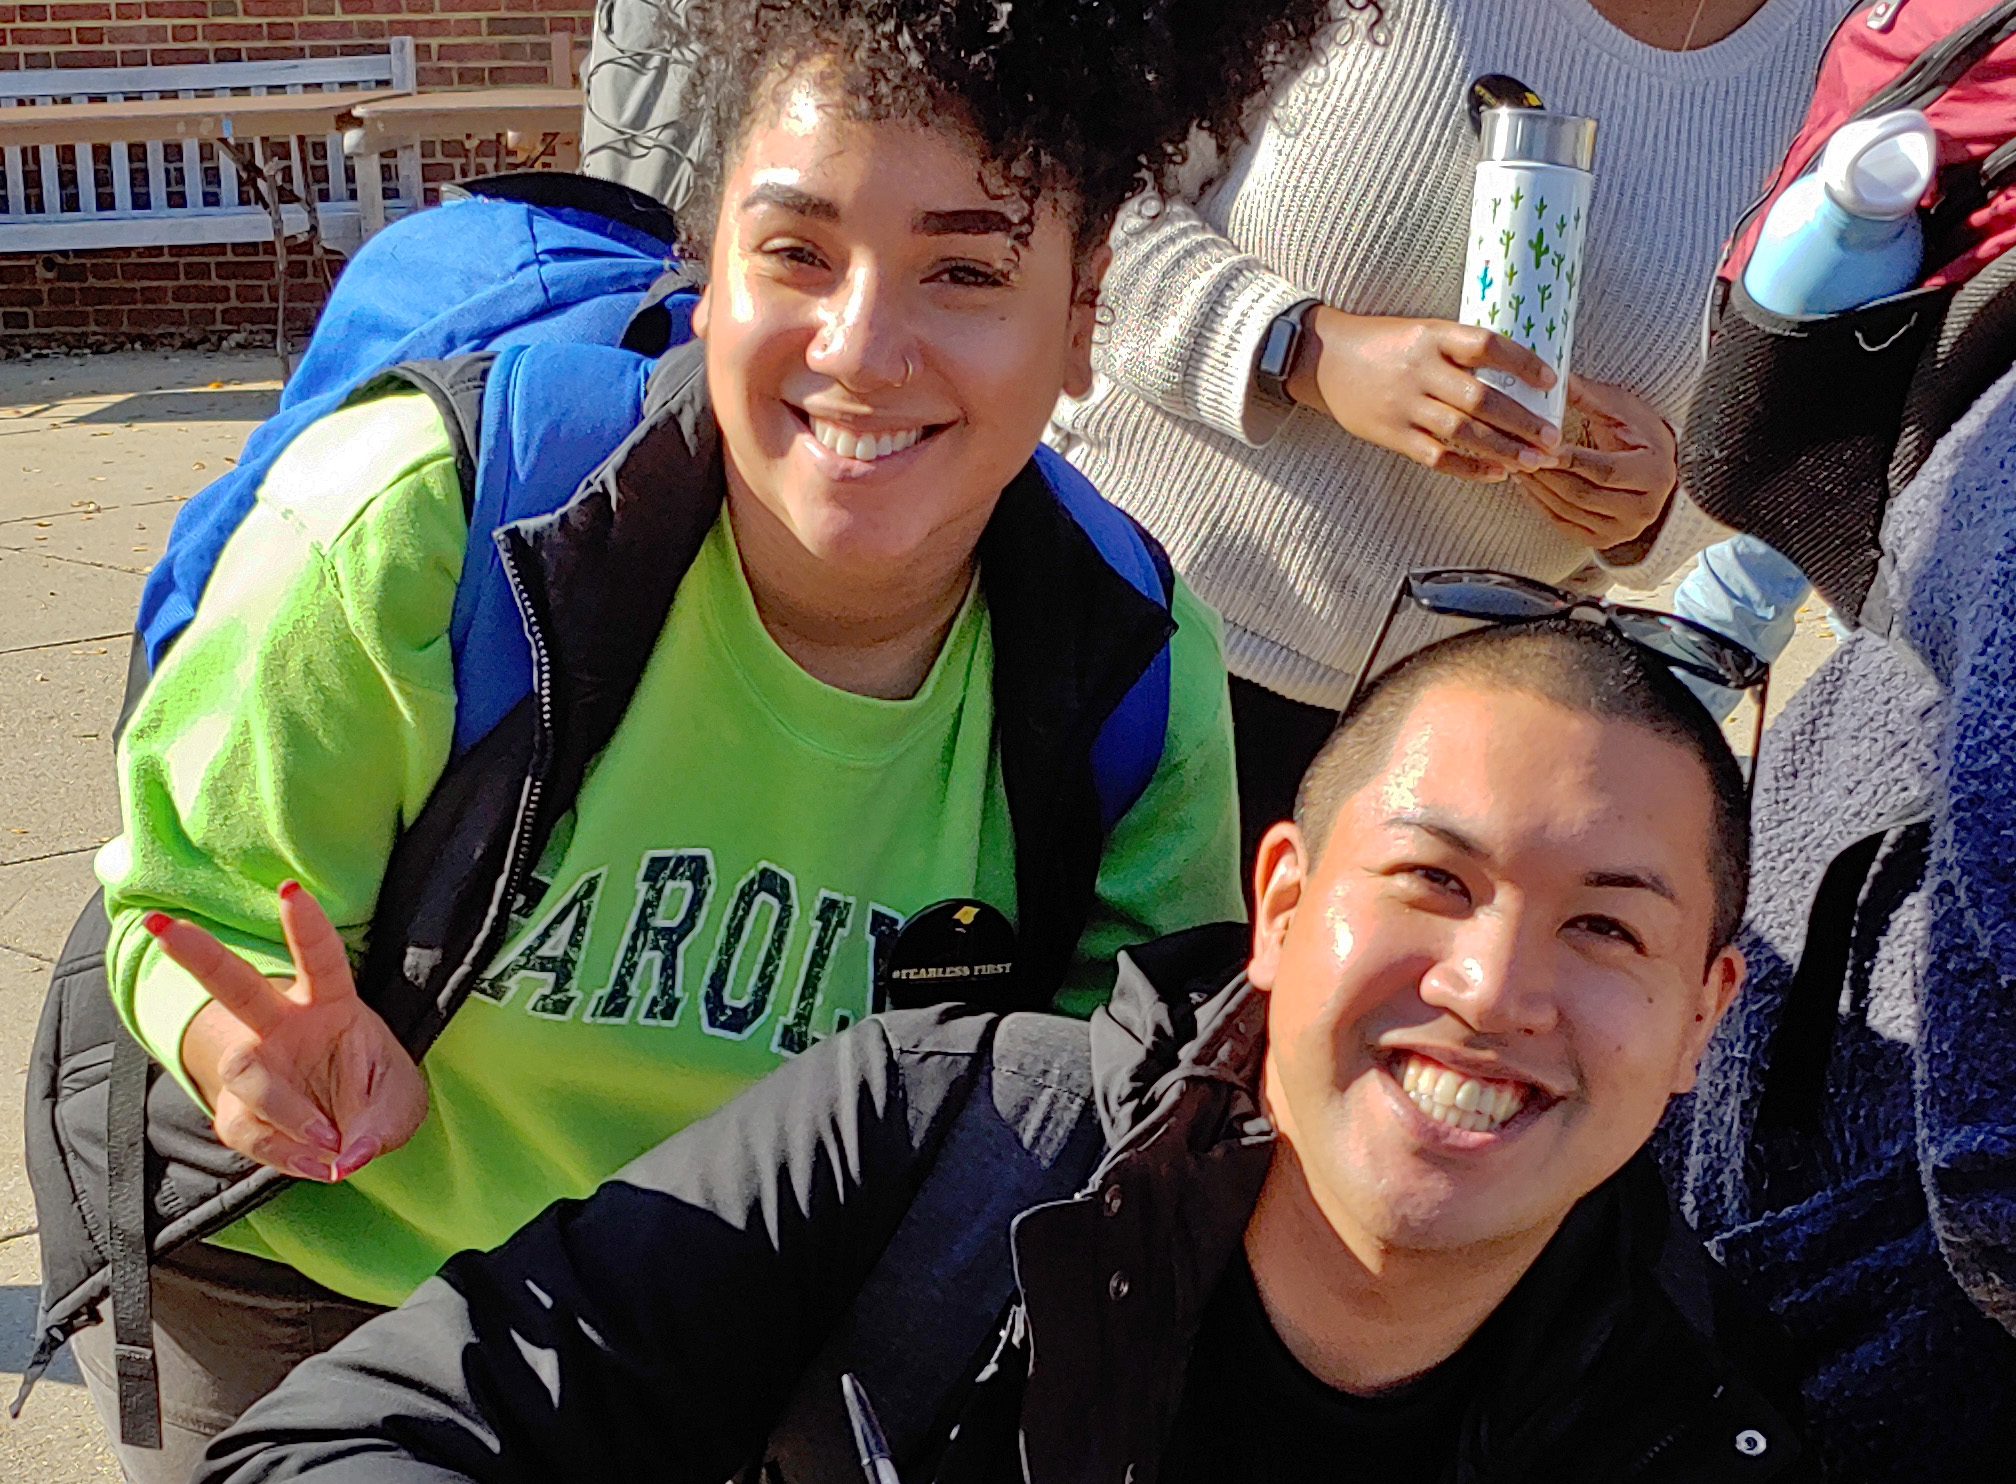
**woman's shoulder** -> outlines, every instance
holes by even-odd
[[[285,516],[313,543],[324,548],[336,543],[360,521],[383,515],[387,495],[420,475],[440,470],[447,478],[429,481],[430,490],[444,499],[452,495],[459,518],[461,490],[454,472],[454,446],[440,411],[425,393],[416,390],[390,392],[340,407],[303,428],[273,462],[257,492],[258,506]]]
[[[467,523],[453,444],[436,406],[423,392],[393,392],[347,405],[311,423],[276,457],[257,488],[252,507],[225,543],[179,649],[214,629],[249,626],[261,634],[277,624],[295,632],[315,614],[332,640],[344,633],[386,662],[433,650],[446,633],[467,543]]]

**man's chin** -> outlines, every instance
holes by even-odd
[[[1425,1143],[1412,1136],[1417,1131],[1377,1119],[1384,1126],[1355,1129],[1355,1137],[1338,1140],[1324,1172],[1337,1182],[1334,1200],[1355,1212],[1368,1235],[1393,1248],[1422,1252],[1453,1251],[1506,1241],[1550,1220],[1538,1207],[1546,1206],[1544,1127],[1504,1146],[1452,1151],[1438,1142]]]
[[[1498,1189],[1498,1181],[1402,1170],[1361,1190],[1358,1198],[1349,1203],[1358,1207],[1365,1232],[1389,1250],[1424,1254],[1447,1254],[1501,1245],[1550,1222],[1535,1219],[1529,1193]]]

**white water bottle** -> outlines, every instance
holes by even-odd
[[[1596,120],[1523,107],[1486,108],[1480,116],[1480,158],[1476,171],[1460,321],[1490,329],[1532,350],[1558,374],[1554,386],[1546,392],[1502,371],[1480,370],[1478,376],[1559,428],[1564,414],[1592,191]]]

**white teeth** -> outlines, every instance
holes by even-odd
[[[1414,1103],[1431,1117],[1457,1128],[1477,1132],[1492,1130],[1508,1122],[1523,1107],[1528,1090],[1525,1084],[1468,1078],[1422,1057],[1409,1056],[1401,1071],[1401,1085]]]
[[[878,435],[870,434],[858,435],[824,420],[814,418],[809,421],[816,440],[844,458],[870,462],[908,449],[916,444],[924,433],[921,427]]]

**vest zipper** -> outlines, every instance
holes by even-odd
[[[538,721],[525,794],[514,830],[503,875],[505,917],[519,896],[535,863],[526,847],[539,810],[545,773],[550,763],[554,733],[550,651],[509,542],[499,533],[498,543],[503,569],[521,614],[532,659],[532,693],[538,705]]]
[[[528,772],[503,867],[484,922],[469,953],[447,979],[435,1004],[433,1021],[422,1041],[430,1045],[458,1008],[472,980],[498,951],[508,931],[511,912],[535,863],[527,847],[539,814],[545,773],[551,758],[554,730],[550,651],[504,527],[492,534],[507,584],[518,607],[532,660],[532,694],[539,710]]]

